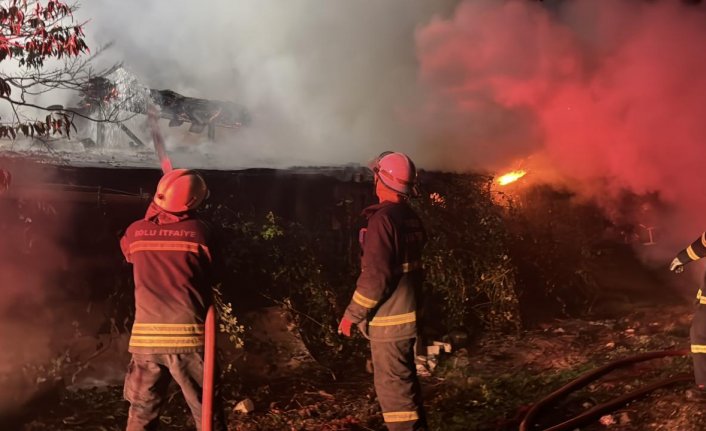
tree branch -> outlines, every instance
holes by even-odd
[[[5,100],[12,104],[14,110],[14,105],[29,107],[54,113],[67,113],[98,123],[103,123],[121,121],[125,121],[133,116],[120,120],[112,116],[115,110],[107,117],[102,119],[89,116],[70,108],[53,109],[24,101],[13,100],[6,96],[0,96],[0,99]]]

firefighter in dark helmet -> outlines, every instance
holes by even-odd
[[[386,426],[390,431],[427,430],[427,425],[421,398],[420,384],[416,372],[414,347],[417,334],[417,307],[423,280],[421,254],[426,238],[421,221],[408,204],[408,200],[416,191],[416,168],[411,159],[404,154],[396,152],[384,152],[371,165],[375,181],[375,190],[379,203],[366,208],[363,213],[367,220],[367,227],[361,231],[362,258],[361,269],[352,298],[339,325],[339,334],[351,336],[351,327],[355,324],[370,341],[375,389]]]
[[[213,234],[207,225],[193,214],[209,194],[202,176],[192,170],[177,169],[165,174],[160,180],[154,197],[144,217],[129,226],[120,242],[125,259],[132,264],[135,288],[135,319],[129,343],[129,350],[132,354],[124,386],[124,396],[130,403],[127,426],[127,431],[157,430],[160,411],[166,400],[168,387],[172,379],[178,383],[195,420],[197,429],[201,429],[201,403],[203,379],[204,322],[207,310],[212,303],[211,287],[215,281],[216,266],[213,261],[217,252],[213,246]],[[219,398],[215,396],[214,430],[226,430]]]

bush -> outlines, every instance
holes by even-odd
[[[332,253],[325,232],[306,229],[299,223],[284,220],[271,212],[263,214],[234,212],[223,206],[217,206],[211,215],[223,232],[225,262],[231,274],[230,284],[238,287],[232,293],[237,293],[240,305],[244,307],[275,303],[287,308],[292,312],[303,339],[316,359],[329,366],[340,356],[350,357],[364,354],[363,343],[343,343],[337,332],[338,321],[352,293],[357,269],[347,263],[348,255]]]
[[[428,241],[423,258],[426,275],[424,286],[423,316],[440,316],[427,321],[437,333],[445,333],[454,328],[505,330],[517,331],[520,326],[517,296],[515,292],[515,267],[508,251],[509,236],[500,209],[491,199],[491,179],[483,176],[435,173],[424,175],[422,198],[413,200],[413,206],[422,219],[428,234]],[[360,254],[357,242],[333,233],[328,226],[308,227],[279,217],[271,212],[236,212],[223,205],[217,205],[209,210],[209,216],[223,231],[224,253],[232,277],[231,284],[238,287],[238,303],[275,302],[291,309],[297,318],[303,336],[310,348],[322,358],[339,351],[339,356],[358,356],[364,353],[364,341],[342,343],[336,332],[338,320],[351,297],[359,270],[359,262],[351,263],[351,257]],[[357,234],[351,226],[349,235]],[[351,220],[358,214],[348,214]]]
[[[529,323],[552,317],[582,314],[590,310],[599,287],[595,278],[596,270],[606,264],[596,262],[599,258],[609,252],[610,241],[603,239],[608,223],[597,206],[589,202],[578,202],[572,193],[555,189],[546,185],[531,186],[517,193],[508,208],[505,216],[507,228],[511,236],[510,251],[518,270],[519,293],[521,300],[523,320]]]
[[[492,178],[476,175],[452,174],[427,174],[422,177],[422,197],[413,203],[424,223],[428,236],[428,241],[423,258],[426,276],[424,288],[426,309],[425,316],[440,316],[432,320],[443,323],[439,330],[461,327],[472,329],[486,328],[494,330],[518,330],[520,326],[517,296],[515,292],[515,267],[508,250],[509,235],[505,227],[500,208],[494,204],[491,198]]]
[[[423,289],[422,324],[436,337],[459,327],[467,330],[518,331],[537,308],[547,315],[574,313],[589,306],[595,283],[587,265],[599,250],[596,244],[605,225],[596,208],[587,204],[577,205],[570,196],[547,187],[528,187],[514,197],[508,195],[502,205],[496,203],[498,196],[491,177],[467,174],[427,173],[421,172],[421,197],[411,202],[426,227],[428,239],[423,258],[426,276]],[[305,341],[320,360],[332,355],[353,356],[364,354],[364,340],[342,343],[336,332],[338,320],[351,297],[359,270],[357,235],[354,221],[336,231],[319,221],[306,226],[265,211],[233,211],[222,203],[208,209],[209,217],[223,230],[224,254],[232,277],[226,284],[237,286],[237,300],[232,301],[237,308],[276,303],[293,310]],[[321,214],[345,211],[343,219],[356,220],[352,204],[335,208],[321,208]],[[223,289],[225,304],[235,293]]]

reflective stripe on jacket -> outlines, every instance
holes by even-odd
[[[680,252],[677,256],[682,263],[683,264],[689,263],[692,261],[698,260],[706,256],[706,232],[701,235],[701,237],[692,242],[689,246]]]
[[[385,202],[367,208],[364,212],[368,219],[368,223],[362,247],[361,273],[357,281],[355,291],[344,315],[353,322],[367,326],[367,333],[371,340],[380,341],[394,341],[417,336],[417,309],[423,278],[421,255],[426,236],[420,220],[406,202],[395,203]]]
[[[145,219],[137,221],[130,225],[121,241],[121,247],[127,261],[132,263],[135,286],[135,319],[129,344],[129,351],[133,353],[182,353],[202,351],[204,342],[204,323],[206,311],[212,300],[211,287],[213,283],[213,261],[210,230],[205,223],[188,215],[177,215],[161,212],[152,205]]]
[[[696,297],[696,301],[701,304],[706,304],[706,295],[704,295],[702,289],[698,289]]]

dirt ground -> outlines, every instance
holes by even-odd
[[[622,316],[597,319],[570,319],[547,322],[533,330],[514,336],[487,334],[466,346],[438,358],[438,365],[430,375],[422,377],[431,430],[517,430],[523,413],[531,404],[582,373],[615,360],[648,351],[686,348],[692,308],[689,304],[663,306],[652,304],[626,307]],[[362,363],[352,369],[332,371],[321,368],[280,373],[277,377],[256,381],[239,379],[236,372],[227,376],[224,390],[230,430],[384,430],[372,385],[372,378]],[[127,405],[122,399],[119,385],[60,392],[48,397],[18,424],[16,429],[24,431],[62,430],[122,430],[126,421]],[[705,401],[694,392],[691,384],[685,383],[658,390],[584,426],[581,430],[699,430],[703,421]],[[607,375],[540,414],[537,429],[544,429],[593,406],[660,379],[680,373],[692,373],[689,358],[653,360]],[[162,416],[162,430],[193,430],[193,425],[178,389],[174,387],[167,407]],[[248,414],[237,413],[235,406],[246,397],[254,401],[255,411]]]

